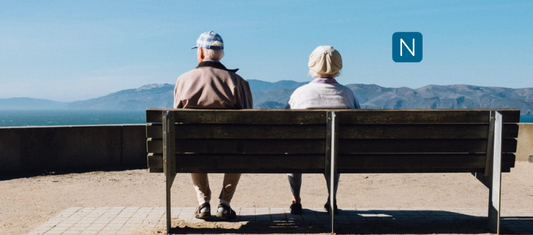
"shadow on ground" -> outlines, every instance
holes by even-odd
[[[440,211],[366,210],[368,211],[342,210],[335,218],[334,230],[338,234],[486,234],[492,232],[487,227],[487,217],[466,215],[454,212]],[[169,234],[269,234],[302,234],[309,233],[322,234],[331,232],[330,220],[328,213],[305,210],[302,215],[282,214],[242,215],[234,221],[212,221],[188,222],[181,220],[173,220],[173,228]],[[533,234],[533,217],[503,217],[501,222],[502,226],[501,234]]]

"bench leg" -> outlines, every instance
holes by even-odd
[[[167,176],[166,179],[166,232],[167,230],[166,234],[169,234],[169,232],[171,229],[171,188],[174,177],[171,177]]]
[[[489,199],[489,229],[499,234],[500,230],[501,202],[501,157],[502,135],[502,115],[498,112],[494,111],[491,117],[491,126],[494,130],[493,141],[494,142],[492,154],[492,165],[490,174],[486,176],[491,177],[491,186],[489,189],[490,198]]]
[[[336,185],[335,184],[335,177],[338,171],[337,170],[337,133],[338,125],[336,121],[336,116],[335,112],[328,112],[327,117],[327,129],[326,148],[325,175],[328,185],[330,198],[329,199],[330,203],[330,207],[329,209],[330,213],[331,225],[331,234],[334,234],[334,215],[335,197],[334,199]]]
[[[500,233],[501,208],[501,171],[499,172],[494,172],[492,177],[493,183],[492,187],[490,189],[489,209],[488,216],[489,222],[488,226],[490,230],[498,234]]]
[[[163,149],[164,171],[166,178],[166,234],[168,234],[171,229],[171,189],[176,173],[175,141],[175,116],[173,112],[164,111],[162,114],[163,120]]]
[[[501,204],[501,150],[502,138],[501,140],[502,132],[502,116],[499,112],[493,111],[491,114],[489,133],[489,140],[487,154],[486,170],[484,174],[480,173],[475,173],[476,178],[489,188],[489,197],[488,220],[488,227],[493,233],[499,234],[500,230]]]

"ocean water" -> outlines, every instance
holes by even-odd
[[[68,125],[92,125],[115,124],[136,124],[145,123],[145,110],[131,111],[97,110],[0,110],[0,127],[17,126],[45,126]],[[533,116],[520,116],[520,122],[527,123],[533,123]]]
[[[533,123],[533,115],[529,115],[525,116],[520,116],[520,122],[525,123]]]
[[[91,125],[114,124],[132,124],[145,123],[145,110],[131,111],[99,110],[0,110],[0,126],[45,126],[68,125]]]

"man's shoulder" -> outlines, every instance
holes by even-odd
[[[241,76],[233,71],[231,71],[210,67],[197,67],[182,74],[178,77],[178,81],[182,80],[183,81],[191,79],[196,79],[194,80],[201,78],[206,79],[208,80],[216,77],[225,80],[229,79],[232,80],[236,78],[239,80],[239,83],[249,85],[248,81],[247,81]]]
[[[197,71],[198,73],[197,68],[193,68],[195,69],[192,69],[180,75],[179,77],[187,77],[192,76],[190,75],[197,73]]]
[[[248,81],[243,78],[243,77],[236,73],[234,73],[237,78],[243,82],[247,84],[248,84]]]
[[[205,76],[206,73],[209,68],[203,67],[196,67],[198,68],[194,68],[182,74],[178,77],[178,80],[181,79],[196,78]]]

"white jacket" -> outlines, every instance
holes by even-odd
[[[356,109],[360,108],[358,102],[357,102],[353,93],[350,89],[336,82],[332,83],[318,83],[314,81],[296,89],[291,96],[288,104],[288,108],[293,109],[325,108],[337,108]]]

